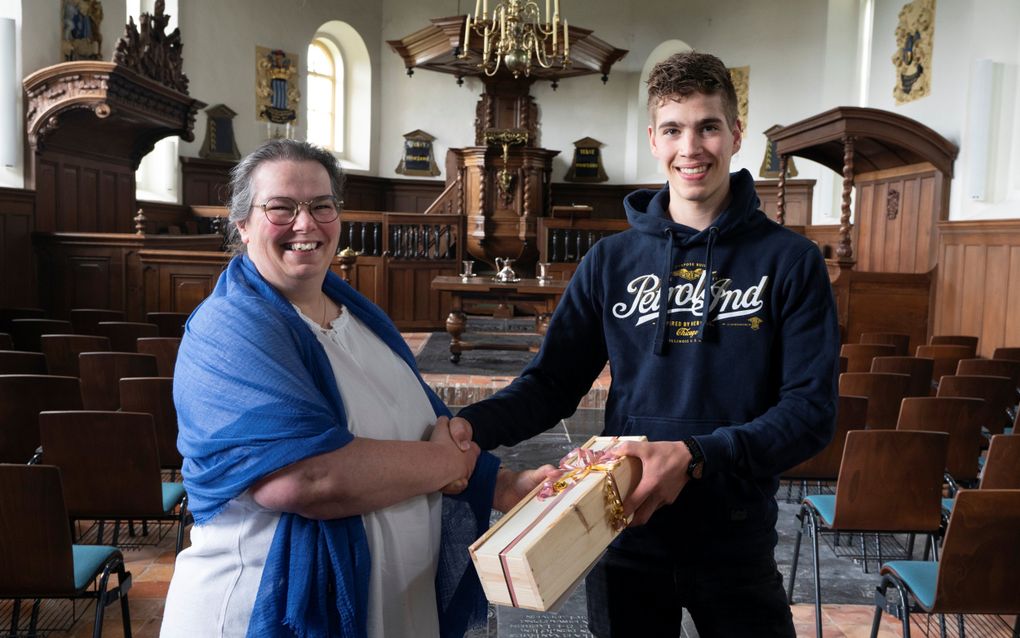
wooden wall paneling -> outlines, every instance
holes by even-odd
[[[841,271],[832,283],[837,302],[840,323],[846,327],[846,342],[857,343],[862,332],[896,332],[911,335],[910,351],[927,342],[930,326],[932,277],[926,273],[881,273],[863,272],[850,269]]]
[[[1007,282],[1003,288],[1008,296],[1004,316],[1005,321],[1001,323],[1005,325],[1004,337],[1002,341],[1002,346],[1020,345],[1020,320],[1016,319],[1020,316],[1020,247],[1011,246]],[[980,346],[982,352],[988,351],[986,346]]]
[[[815,242],[819,247],[826,259],[831,259],[836,257],[835,251],[839,241],[839,224],[828,224],[826,225],[813,225],[804,227],[804,235]]]
[[[31,240],[35,219],[34,211],[35,193],[28,190],[0,188],[0,306],[13,307],[34,307],[38,305],[35,260]]]
[[[855,245],[856,269],[869,272],[901,272],[924,273],[934,267],[937,257],[937,242],[936,222],[948,216],[947,199],[941,174],[930,164],[922,163],[897,168],[860,174],[854,182],[857,190],[855,212],[858,240]]]
[[[145,312],[191,312],[211,293],[219,277],[231,257],[228,253],[217,251],[199,251],[150,249],[139,251],[139,258],[144,275],[145,301]]]
[[[445,185],[443,181],[433,180],[420,180],[390,179],[384,190],[386,194],[384,211],[423,213],[443,192]]]
[[[102,233],[36,233],[33,238],[39,260],[40,304],[55,318],[67,317],[70,309],[77,307],[94,307],[124,310],[128,321],[144,321],[146,309],[145,284],[139,252],[144,249],[199,250],[218,249],[221,241],[218,235],[179,236]]]
[[[935,295],[934,334],[971,334],[979,337],[979,355],[989,357],[996,347],[1020,345],[1020,219],[959,222],[943,222],[938,225],[939,247],[939,263]]]
[[[232,161],[214,160],[191,157],[180,157],[182,186],[182,197],[184,206],[199,205],[224,205],[226,200],[230,169],[236,164]]]
[[[810,225],[812,220],[813,192],[815,180],[797,179],[788,179],[785,184],[785,226],[805,226]],[[762,209],[770,219],[776,220],[778,209],[777,195],[778,191],[778,180],[758,180],[754,183],[761,203]]]
[[[142,211],[145,218],[145,233],[150,234],[197,234],[194,230],[200,225],[191,215],[190,208],[176,203],[147,201],[138,201],[137,206]],[[132,229],[135,224],[132,220]]]
[[[133,232],[134,202],[134,171],[129,165],[106,160],[54,151],[39,153],[34,182],[38,196],[36,200],[36,230],[42,232]]]

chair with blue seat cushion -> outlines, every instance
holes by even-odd
[[[1000,434],[992,436],[985,458],[978,485],[978,489],[1020,489],[1020,436]],[[955,501],[955,497],[943,498],[943,509],[947,520]]]
[[[57,467],[41,465],[0,464],[0,598],[14,600],[12,607],[11,634],[18,635],[22,600],[34,600],[29,617],[29,636],[47,628],[37,626],[42,598],[93,599],[96,603],[93,637],[101,637],[105,607],[120,599],[124,636],[131,637],[128,595],[132,576],[125,569],[122,553],[115,547],[96,545],[73,545],[64,501],[60,471]],[[117,573],[117,587],[110,587],[110,575]]]
[[[858,343],[856,344],[844,344],[841,346],[840,355],[848,359],[848,363],[847,372],[867,372],[871,371],[872,361],[875,357],[886,356],[895,356],[897,353],[896,347],[891,344],[882,344]]]
[[[924,397],[931,396],[932,392],[931,378],[934,363],[932,359],[909,356],[879,356],[872,360],[871,372],[886,373],[907,374],[910,378],[907,396],[916,397]]]
[[[144,412],[152,415],[156,430],[161,469],[177,472],[182,468],[183,459],[177,448],[178,429],[177,414],[173,399],[173,379],[166,377],[140,377],[136,378],[121,378],[120,383],[121,409],[127,412]]]
[[[979,341],[979,337],[968,335],[932,335],[929,340],[929,345],[951,345],[969,348],[971,353],[969,356],[972,357],[976,356]]]
[[[96,336],[102,334],[96,331],[99,322],[116,322],[125,320],[125,314],[123,310],[80,308],[76,308],[69,311],[70,320],[74,328],[74,332],[77,334]]]
[[[860,396],[868,398],[867,414],[865,424],[866,429],[895,429],[902,399],[907,396],[910,390],[910,376],[905,374],[868,372],[848,372],[839,375],[839,394],[847,396]]]
[[[816,494],[805,497],[797,517],[801,523],[796,539],[787,596],[792,604],[796,572],[803,532],[807,529],[812,540],[816,626],[817,637],[822,637],[821,611],[822,593],[819,568],[819,537],[821,533],[839,532],[928,534],[934,549],[934,535],[939,532],[941,521],[941,493],[949,436],[940,432],[884,430],[848,431],[835,492],[831,495]],[[865,553],[864,562],[866,566],[868,558]]]
[[[836,430],[830,443],[813,457],[780,474],[781,480],[799,482],[802,494],[806,494],[809,488],[808,483],[815,482],[820,492],[823,483],[833,483],[837,478],[847,433],[852,430],[864,429],[867,412],[867,401],[866,397],[839,396],[837,409]]]
[[[65,411],[61,412],[43,412],[39,418],[44,462],[60,467],[65,479],[64,489],[68,513],[73,520],[128,522],[139,520],[164,522],[159,528],[161,539],[165,529],[177,524],[176,553],[182,549],[184,527],[188,519],[187,497],[180,483],[162,483],[157,440],[152,415],[142,413],[98,411]],[[114,525],[112,544],[119,545],[119,525]],[[98,534],[101,543],[103,528],[100,524]]]
[[[83,408],[78,378],[49,375],[0,375],[0,463],[28,463],[36,453],[41,443],[39,431],[39,413],[46,410],[78,410]]]
[[[105,337],[87,334],[75,334],[71,335],[57,334],[48,334],[40,336],[40,343],[42,351],[45,357],[49,373],[56,375],[80,377],[79,355],[83,352],[105,352],[111,349],[109,340]]]
[[[956,486],[973,487],[978,483],[979,459],[984,439],[981,431],[984,399],[965,397],[910,397],[903,399],[897,425],[897,430],[918,430],[944,432],[949,435],[949,446],[946,465],[947,481],[955,492]]]
[[[41,352],[40,337],[44,334],[73,334],[74,330],[70,322],[62,320],[40,319],[15,319],[11,321],[11,329],[10,333],[16,349],[33,352]]]
[[[899,601],[894,610],[901,616],[904,638],[911,636],[910,613],[939,614],[941,635],[946,636],[945,614],[958,614],[957,622],[960,636],[964,635],[965,627],[964,614],[991,614],[1010,615],[1020,613],[1020,518],[1020,490],[996,490],[980,489],[962,491],[958,494],[942,547],[942,554],[938,562],[906,561],[890,561],[881,567],[882,581],[877,588],[876,605],[871,634],[872,638],[876,638],[889,587],[897,589]],[[1014,620],[1013,636],[1020,634],[1020,620]]]
[[[858,343],[867,344],[882,344],[893,345],[896,351],[894,356],[905,356],[909,353],[910,335],[901,333],[871,332],[861,333]]]
[[[936,396],[981,398],[985,400],[984,412],[982,416],[982,426],[991,434],[1003,433],[1004,429],[1008,424],[1008,408],[1012,407],[1015,394],[1015,386],[1008,377],[973,375],[946,375],[941,379]]]
[[[11,350],[13,347],[13,342],[10,335],[4,332],[0,332],[0,350]]]

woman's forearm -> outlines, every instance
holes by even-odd
[[[253,487],[253,496],[256,502],[269,509],[295,513],[311,519],[330,519],[362,514],[384,508],[415,496],[436,492],[448,484],[469,475],[478,454],[477,447],[464,452],[451,443],[431,441],[394,441],[356,438],[344,447],[294,463],[262,479]]]

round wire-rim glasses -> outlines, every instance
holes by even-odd
[[[343,202],[330,195],[317,197],[308,201],[299,201],[286,197],[274,197],[257,206],[262,208],[267,219],[273,225],[289,225],[295,221],[302,205],[306,206],[309,213],[314,220],[319,223],[329,223],[337,219]]]

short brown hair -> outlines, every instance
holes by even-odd
[[[675,54],[654,66],[647,81],[649,117],[654,121],[655,113],[664,102],[687,97],[697,92],[708,95],[721,94],[723,107],[729,124],[734,127],[738,119],[738,109],[736,92],[727,68],[719,58],[711,54],[689,51]]]

